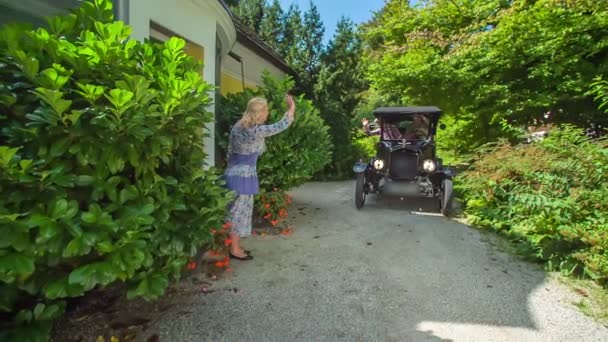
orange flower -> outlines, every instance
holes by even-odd
[[[225,267],[229,266],[230,262],[229,258],[227,257],[226,257],[221,261],[217,261],[215,264],[215,266],[220,267]]]
[[[232,240],[229,238],[227,239],[225,239],[224,242],[225,246],[228,246],[232,244]]]
[[[211,234],[214,235],[217,233],[217,230],[213,229],[211,229]]]
[[[197,265],[196,262],[192,261],[187,264],[187,268],[188,270],[192,270],[196,269]]]
[[[227,229],[233,228],[231,227],[233,226],[231,222],[227,222],[223,224],[222,228]]]
[[[273,220],[270,222],[272,226],[276,226],[277,225],[279,221],[277,220]]]
[[[264,204],[264,206],[266,209],[270,208],[270,204],[269,203],[265,203],[267,204]]]
[[[271,213],[267,213],[264,217],[266,219],[268,219],[272,217],[272,214]]]

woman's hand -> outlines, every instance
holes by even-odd
[[[369,122],[370,121],[366,118],[363,118],[362,120],[362,124],[364,127],[368,126]]]
[[[296,108],[294,99],[293,99],[292,95],[287,94],[285,100],[288,107],[287,113],[290,120],[293,120],[295,115],[295,108]]]

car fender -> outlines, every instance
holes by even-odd
[[[368,167],[369,164],[368,163],[360,162],[356,162],[353,167],[353,171],[356,173],[361,173],[366,171]]]
[[[451,179],[456,176],[456,172],[453,168],[447,167],[445,167],[441,169],[440,173],[442,173],[443,174],[445,178]]]

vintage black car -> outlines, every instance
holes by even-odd
[[[441,159],[436,156],[435,136],[442,111],[436,107],[381,107],[374,110],[374,115],[377,119],[378,127],[374,131],[368,130],[368,134],[380,134],[380,140],[377,145],[376,154],[369,162],[360,161],[355,164],[353,169],[357,177],[356,181],[355,202],[357,209],[362,209],[367,195],[382,193],[385,186],[394,185],[403,192],[404,197],[419,197],[436,198],[438,202],[438,208],[442,214],[448,216],[450,211],[453,195],[453,179],[455,172],[450,168],[443,165]],[[441,125],[441,130],[446,127]]]

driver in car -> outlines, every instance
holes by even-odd
[[[403,136],[406,139],[418,139],[423,140],[428,138],[429,126],[427,118],[422,114],[414,114],[413,117],[413,123],[407,127],[406,131]]]
[[[389,123],[383,123],[381,120],[381,124],[383,127],[383,135],[382,140],[400,140],[404,138],[398,128],[394,125]],[[362,121],[363,128],[365,132],[368,136],[379,135],[381,131],[380,127],[375,129],[371,130],[369,126],[369,121],[367,118],[363,118]]]

